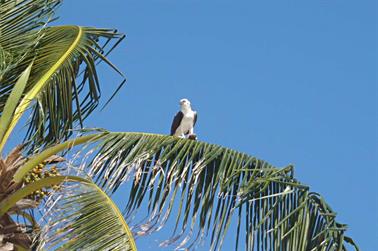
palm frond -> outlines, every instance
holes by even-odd
[[[20,184],[25,176],[35,167],[39,165],[39,164],[43,164],[55,162],[60,162],[64,160],[64,159],[60,157],[55,155],[56,154],[77,145],[86,143],[87,144],[91,142],[95,141],[101,138],[107,134],[107,132],[103,132],[101,133],[88,135],[81,137],[75,138],[56,145],[50,147],[46,149],[40,153],[32,156],[21,166],[15,172],[13,176],[13,182],[16,184]]]
[[[235,225],[236,250],[244,245],[246,250],[268,250],[273,247],[277,250],[346,250],[344,235],[346,227],[336,222],[334,214],[319,195],[309,192],[308,187],[298,182],[293,176],[293,167],[277,168],[266,162],[242,153],[216,145],[168,136],[140,133],[111,133],[102,137],[99,144],[92,149],[98,152],[88,165],[91,177],[109,193],[115,192],[128,179],[133,180],[124,213],[127,219],[131,219],[142,206],[147,206],[148,217],[140,223],[136,222],[135,229],[141,236],[161,229],[175,211],[176,225],[170,238],[161,245],[175,244],[177,248],[186,247],[190,249],[196,246],[203,237],[209,236],[212,244],[211,250],[220,250],[229,227]],[[237,224],[230,224],[234,218]]]
[[[12,84],[25,68],[18,67],[18,64],[22,61],[26,54],[30,53],[36,45],[41,34],[39,30],[52,20],[54,11],[61,1],[62,0],[2,0],[0,3],[0,64],[0,85],[1,93],[9,93],[12,88]],[[0,111],[7,100],[7,95],[0,95]]]
[[[60,4],[61,0],[0,0],[0,44],[7,50],[13,51],[14,49],[19,50],[22,43],[20,38],[30,31],[40,28],[47,24],[51,19],[57,6]],[[13,43],[18,40],[21,43]]]
[[[96,61],[103,60],[122,75],[106,58],[104,46],[109,45],[111,40],[116,39],[114,46],[125,37],[114,30],[74,26],[47,27],[39,31],[43,34],[39,40],[38,44],[32,53],[28,53],[16,67],[25,68],[33,59],[34,62],[25,96],[19,105],[9,131],[8,136],[26,109],[33,103],[27,140],[32,142],[31,147],[36,148],[58,142],[69,137],[72,133],[71,129],[75,128],[76,123],[81,123],[94,110],[98,103],[100,96],[100,90],[99,81],[96,70]],[[3,88],[0,92],[0,97],[7,97],[10,88]],[[82,77],[77,83],[78,76]]]
[[[58,192],[46,202],[46,213],[43,217],[41,225],[43,226],[41,235],[35,240],[40,241],[38,249],[41,250],[111,250],[136,251],[135,243],[132,234],[121,213],[117,207],[105,193],[93,183],[88,181],[80,184],[67,184]]]
[[[46,187],[51,187],[54,185],[58,185],[65,181],[82,182],[86,182],[87,180],[83,178],[74,176],[57,176],[53,177],[46,177],[36,181],[30,183],[10,194],[0,201],[0,217],[2,216],[15,206],[16,206],[19,201],[28,196],[32,194],[36,191]]]
[[[6,133],[14,115],[14,113],[19,102],[21,98],[29,77],[32,65],[31,63],[24,71],[16,83],[4,107],[3,113],[1,114],[0,121],[0,152],[2,152],[2,146],[4,145],[4,141],[3,140]]]

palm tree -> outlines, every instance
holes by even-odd
[[[231,227],[235,233],[235,249],[243,247],[248,250],[347,250],[347,242],[358,250],[352,239],[344,235],[347,226],[336,222],[334,213],[319,194],[314,193],[294,178],[294,170],[292,166],[277,168],[257,158],[213,144],[156,134],[128,132],[110,132],[98,129],[84,129],[84,121],[97,107],[101,92],[96,69],[97,63],[103,61],[123,77],[122,73],[105,57],[124,38],[116,30],[74,26],[49,26],[54,19],[54,11],[62,0],[0,0],[0,151],[3,155],[5,144],[24,113],[29,114],[28,127],[23,144],[15,148],[4,158],[0,159],[0,250],[56,249],[61,250],[136,250],[134,239],[127,222],[133,225],[134,236],[149,234],[162,228],[169,219],[174,218],[176,223],[171,237],[161,244],[192,249],[198,246],[199,240],[209,238],[212,250],[221,249],[227,232]],[[129,188],[129,193],[122,213],[109,197],[122,188]],[[147,217],[134,217],[146,206]],[[79,130],[81,135],[73,135],[74,129]],[[82,157],[78,164],[75,154]]]

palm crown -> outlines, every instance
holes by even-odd
[[[176,223],[171,237],[161,244],[179,247],[195,248],[199,239],[206,238],[210,240],[212,250],[221,249],[227,231],[234,227],[230,222],[235,219],[235,250],[243,246],[248,250],[346,250],[346,243],[350,243],[358,250],[352,239],[344,235],[347,226],[335,222],[335,214],[318,193],[314,193],[294,178],[294,170],[292,166],[277,168],[266,162],[242,153],[216,145],[169,136],[145,133],[123,132],[109,132],[105,130],[81,130],[81,136],[73,137],[73,129],[83,128],[85,119],[97,107],[101,92],[96,66],[102,60],[122,76],[121,72],[105,57],[124,38],[116,30],[74,26],[49,26],[60,0],[2,0],[0,4],[0,149],[3,153],[4,146],[22,115],[29,109],[30,118],[24,144],[14,149],[8,156],[0,161],[0,249],[19,250],[34,248],[68,250],[84,249],[93,250],[136,250],[134,239],[127,222],[133,225],[134,236],[148,234],[158,230],[172,217]],[[109,196],[126,185],[129,189],[126,205],[122,213]],[[70,152],[75,152],[75,145],[86,145],[79,153],[87,157],[77,166],[72,164]],[[144,206],[149,215],[141,221],[133,223],[132,218]],[[33,208],[39,208],[43,215],[37,223]],[[57,154],[67,154],[66,159],[58,158]],[[176,204],[177,212],[172,211]]]

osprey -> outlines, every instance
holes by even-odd
[[[172,123],[171,130],[171,135],[177,136],[183,138],[196,139],[196,135],[194,133],[193,129],[196,123],[197,119],[197,112],[192,110],[190,101],[187,99],[181,99],[180,101],[180,105],[181,109],[180,110],[175,116]]]

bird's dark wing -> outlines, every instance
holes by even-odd
[[[172,123],[171,127],[171,131],[170,135],[174,135],[178,127],[179,127],[183,117],[183,114],[180,110],[175,116]]]
[[[193,129],[197,121],[197,112],[195,112],[194,116]]]

